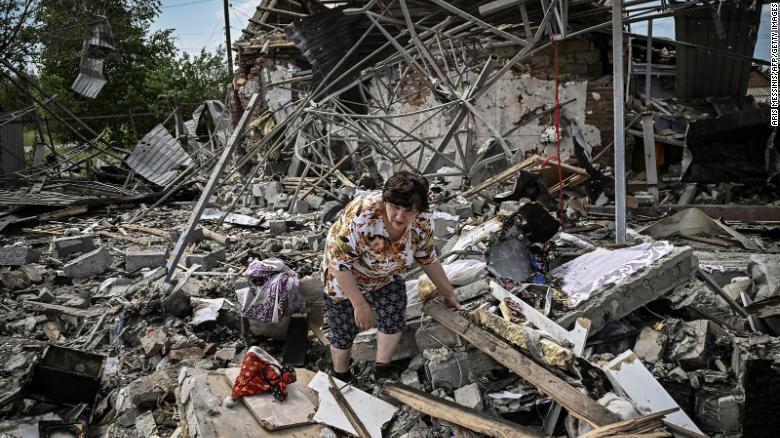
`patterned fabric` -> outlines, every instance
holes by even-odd
[[[294,369],[288,366],[281,366],[278,361],[266,352],[258,347],[251,347],[247,353],[242,363],[241,370],[234,384],[231,397],[234,401],[242,397],[271,392],[275,399],[281,401],[285,400],[287,396],[287,385],[296,381],[296,375]]]
[[[396,276],[391,283],[366,295],[366,299],[372,306],[378,331],[387,334],[393,334],[401,332],[405,325],[405,312],[407,305],[407,297],[405,283],[401,278]],[[330,328],[330,344],[337,349],[349,349],[352,345],[358,331],[354,318],[354,308],[348,299],[336,301],[325,294],[325,301],[327,312],[328,324]]]
[[[384,202],[379,191],[371,191],[356,197],[343,210],[339,218],[332,226],[327,237],[322,269],[326,295],[338,301],[346,298],[338,286],[333,272],[351,270],[355,276],[360,291],[365,294],[383,287],[392,281],[393,276],[402,272],[416,260],[421,266],[437,261],[430,213],[420,213],[409,226],[401,238],[395,244],[390,238],[383,221]]]
[[[297,274],[286,266],[283,261],[275,258],[252,261],[244,274],[250,281],[249,291],[242,301],[241,312],[243,316],[264,322],[278,322],[281,317],[300,312],[303,307],[303,300],[299,292],[300,281]]]

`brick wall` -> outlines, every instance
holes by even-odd
[[[586,115],[586,123],[597,127],[601,132],[601,145],[594,145],[593,155],[595,155],[612,142],[614,133],[613,108],[613,90],[611,85],[607,86],[599,86],[589,81],[587,88]],[[600,162],[608,162],[611,158],[611,154],[604,154]]]

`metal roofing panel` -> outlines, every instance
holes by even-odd
[[[0,125],[0,175],[10,175],[15,172],[22,170],[26,167],[23,136],[23,124],[17,121]]]
[[[97,96],[107,82],[103,74],[103,59],[98,59],[90,58],[85,55],[82,59],[79,73],[71,87],[72,90],[87,97],[94,98]]]
[[[127,165],[137,173],[152,182],[161,186],[169,184],[178,174],[178,168],[192,164],[191,158],[176,140],[160,123],[139,141],[132,153],[125,158]]]
[[[745,95],[751,66],[751,61],[726,57],[689,47],[678,46],[676,59],[677,67],[675,90],[679,98],[689,98],[715,96],[730,96],[737,97]],[[726,40],[720,40],[711,11],[699,11],[675,17],[675,35],[677,40],[747,56],[752,56],[757,37],[757,31],[760,18],[760,9],[752,10],[747,7],[735,7],[722,4],[720,19],[726,35]]]

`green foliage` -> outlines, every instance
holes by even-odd
[[[176,49],[172,36],[172,30],[150,32],[150,27],[160,10],[160,0],[94,0],[87,2],[72,0],[38,0],[34,23],[18,34],[28,40],[25,47],[33,47],[28,53],[32,58],[40,85],[79,116],[85,117],[88,124],[97,132],[108,129],[118,146],[131,149],[135,142],[155,125],[166,118],[166,114],[138,115],[144,113],[167,113],[173,110],[175,96],[182,102],[198,102],[208,99],[224,99],[224,85],[228,80],[223,50],[213,54],[204,51],[197,55],[182,54]],[[108,82],[94,100],[71,91],[70,87],[78,74],[85,33],[96,15],[106,15],[113,31],[115,51],[108,55],[104,64],[104,75]],[[77,136],[64,126],[53,123],[52,130],[59,141],[79,140]],[[7,84],[0,84],[0,98],[8,97],[14,106],[5,108],[10,111],[30,104],[25,101],[22,105],[10,98],[13,93]],[[118,115],[119,116],[95,119],[88,117]],[[80,129],[83,137],[91,138],[90,134]],[[4,2],[11,0],[0,0],[0,12]]]

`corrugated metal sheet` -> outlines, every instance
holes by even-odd
[[[13,206],[24,205],[50,206],[59,207],[64,207],[85,199],[84,197],[74,196],[58,192],[50,192],[42,191],[38,193],[23,193],[16,191],[10,191],[0,190],[0,205],[9,205]]]
[[[0,175],[5,176],[11,176],[13,173],[26,168],[26,163],[24,150],[23,125],[21,122],[16,121],[0,126]]]
[[[745,96],[751,67],[751,61],[718,56],[704,51],[686,47],[678,47],[676,59],[677,64],[675,90],[679,98],[687,98],[718,96],[729,96],[736,97]],[[721,19],[726,35],[726,40],[720,40],[710,11],[699,11],[675,17],[675,36],[677,40],[747,56],[752,56],[757,38],[757,31],[760,19],[760,8],[752,11],[746,7],[735,7],[724,3],[720,5]]]
[[[160,124],[142,138],[132,153],[125,158],[127,165],[137,173],[153,183],[164,186],[171,182],[179,174],[179,169],[192,163],[191,158],[170,133]]]
[[[82,59],[79,73],[71,87],[73,91],[90,98],[95,98],[99,93],[107,82],[102,72],[104,60],[90,58],[85,55]]]
[[[752,96],[758,102],[762,102],[768,104],[770,97],[770,87],[752,87],[747,89],[747,96]]]
[[[202,122],[202,118],[207,112],[210,117],[211,128],[215,138],[225,145],[232,132],[232,129],[228,112],[220,101],[208,100],[199,106],[193,113],[193,120],[191,124],[185,123],[191,137],[197,137],[197,130]]]

